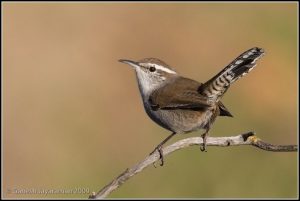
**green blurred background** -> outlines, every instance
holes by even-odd
[[[261,139],[276,144],[296,144],[297,137],[297,3],[291,3],[87,3],[3,3],[3,10],[3,145],[3,197],[79,197],[86,198],[89,194],[15,194],[13,190],[30,189],[64,189],[87,188],[90,192],[99,190],[124,170],[147,156],[160,141],[170,134],[151,121],[144,112],[134,73],[131,68],[117,61],[122,58],[137,60],[147,57],[157,57],[176,68],[181,75],[205,82],[242,52],[254,46],[263,47],[266,53],[255,70],[232,86],[222,100],[235,118],[218,118],[211,131],[211,136],[228,136],[254,130]],[[239,198],[294,198],[298,196],[297,153],[275,153],[263,151],[249,146],[227,148],[208,147],[208,153],[201,153],[198,147],[191,147],[168,156],[164,167],[155,168],[151,166],[127,182],[119,189],[111,194],[111,198]],[[199,136],[199,131],[191,134],[174,137],[172,142],[185,137]]]

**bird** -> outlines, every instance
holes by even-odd
[[[154,148],[150,155],[157,151],[159,152],[160,165],[163,166],[164,162],[162,147],[168,141],[177,134],[183,134],[188,133],[202,129],[205,132],[201,135],[203,142],[200,147],[200,151],[206,151],[206,142],[209,135],[209,131],[218,116],[222,116],[233,117],[233,116],[221,101],[221,99],[230,86],[232,84],[251,71],[257,64],[257,62],[265,53],[264,49],[255,47],[246,51],[241,54],[224,68],[217,74],[206,82],[202,83],[189,78],[184,77],[178,74],[175,69],[159,59],[155,58],[147,58],[136,61],[125,59],[121,59],[118,61],[130,65],[135,71],[139,89],[142,99],[144,108],[148,116],[156,123],[172,133]]]

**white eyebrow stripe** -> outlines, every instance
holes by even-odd
[[[161,70],[165,72],[173,74],[178,74],[176,72],[163,66],[156,64],[150,64],[152,65],[157,69]]]

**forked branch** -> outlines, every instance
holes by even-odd
[[[224,147],[242,145],[251,145],[266,151],[283,152],[295,152],[298,150],[297,145],[275,145],[267,143],[256,137],[252,131],[247,133],[236,136],[226,137],[208,137],[206,146],[220,146]],[[148,156],[143,160],[132,167],[127,169],[98,192],[96,193],[94,192],[88,197],[94,199],[98,199],[107,197],[110,193],[118,188],[126,181],[150,165],[159,160],[159,156],[158,152],[156,152],[149,156]],[[177,150],[185,148],[194,145],[199,145],[203,142],[201,137],[192,137],[184,139],[178,141],[173,144],[163,148],[163,152],[164,156],[165,156]]]

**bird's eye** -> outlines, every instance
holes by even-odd
[[[155,72],[156,70],[156,68],[155,67],[151,67],[149,68],[150,72]]]

